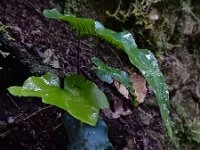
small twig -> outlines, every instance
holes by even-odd
[[[0,137],[4,137],[9,133],[11,132],[9,131],[7,131],[3,133],[0,133]]]
[[[81,40],[79,38],[77,50],[78,56],[78,62],[77,66],[78,70],[78,74],[80,74],[80,55],[81,47],[80,49],[81,44]]]
[[[35,112],[23,119],[23,121],[24,121],[36,115],[42,111],[46,110],[46,109],[54,107],[51,105],[43,108],[42,108]]]
[[[145,11],[145,13],[149,13],[152,5],[153,5],[152,1],[148,1],[148,3],[147,7]]]
[[[81,41],[81,44],[85,45],[87,47],[92,50],[94,49],[88,44],[83,41]]]
[[[17,109],[20,109],[16,103],[13,99],[8,93],[7,95],[10,99],[12,103],[16,106]]]
[[[116,51],[111,48],[111,51],[115,56],[119,63],[119,64],[124,71],[124,66],[119,55],[118,55]]]
[[[24,4],[30,8],[32,8],[36,13],[39,17],[41,17],[42,20],[44,20],[44,18],[40,12],[28,1],[26,0],[24,0],[24,3],[22,4]]]
[[[59,124],[53,128],[53,129],[52,133],[60,127],[62,126],[62,123]]]
[[[118,18],[117,15],[120,11],[122,2],[121,0],[119,0],[119,1],[116,11],[112,14],[109,15],[112,17],[114,17]]]
[[[83,70],[83,66],[80,70],[83,75],[89,80],[92,80],[90,76],[89,75],[88,76],[86,72],[85,74],[84,68]]]

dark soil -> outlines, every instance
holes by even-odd
[[[123,98],[111,85],[103,84],[99,81],[91,69],[92,65],[90,59],[93,56],[98,56],[111,65],[120,67],[127,64],[120,64],[119,59],[113,51],[112,47],[95,39],[81,39],[79,50],[77,49],[80,38],[67,24],[55,21],[45,19],[41,12],[46,8],[60,8],[58,1],[40,0],[29,1],[25,0],[1,0],[0,7],[0,21],[8,27],[9,35],[16,40],[9,40],[9,38],[5,33],[1,33],[0,40],[1,45],[0,49],[7,52],[10,52],[10,56],[6,58],[1,57],[0,59],[2,70],[0,70],[0,87],[1,91],[0,100],[0,150],[18,149],[41,150],[62,149],[67,140],[65,131],[61,119],[62,110],[42,103],[40,99],[30,98],[19,98],[11,96],[5,89],[10,86],[15,85],[21,85],[26,78],[31,75],[40,75],[48,71],[54,72],[61,77],[69,73],[75,73],[79,72],[87,78],[97,83],[108,96],[112,108],[115,100],[122,101],[124,107],[131,109],[132,113],[127,116],[123,116],[118,119],[109,119],[101,113],[109,128],[109,138],[116,150],[128,149],[147,150],[158,150],[169,149],[166,138],[166,134],[162,122],[158,107],[150,91],[149,90],[148,98],[145,103],[136,108],[133,107],[130,102]],[[100,51],[102,49],[111,49],[111,52]],[[80,51],[80,61],[78,58],[78,52]]]

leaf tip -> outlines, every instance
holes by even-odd
[[[46,9],[43,11],[43,15],[47,18],[51,18],[56,19],[60,17],[62,17],[62,15],[58,10],[54,8],[55,9]]]
[[[21,87],[13,86],[6,89],[10,92],[9,93],[15,96],[22,96],[21,89]]]

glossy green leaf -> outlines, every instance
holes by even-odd
[[[69,139],[70,139],[68,144],[67,145],[67,150],[113,150],[112,144],[110,142],[108,138],[108,129],[104,121],[100,118],[99,118],[97,123],[96,126],[90,126],[86,124],[82,123],[74,118],[67,114],[64,114],[63,117],[63,122],[65,126]]]
[[[89,19],[83,19],[74,17],[76,16],[67,15],[63,15],[59,13],[57,9],[53,9],[51,10],[45,10],[44,13],[44,17],[60,20],[69,22],[74,28],[82,34],[89,35],[93,35],[99,37],[116,46],[117,46],[125,51],[124,52],[128,55],[130,62],[138,68],[144,76],[148,82],[155,94],[157,98],[162,117],[169,136],[172,140],[173,136],[172,128],[170,123],[168,105],[169,96],[167,86],[164,78],[163,75],[159,69],[156,58],[154,56],[149,50],[143,49],[138,49],[134,39],[131,33],[127,31],[121,32],[118,33],[109,29],[106,29],[100,22]]]
[[[81,76],[79,75],[71,75],[65,78],[64,83],[64,89],[60,89],[60,82],[59,77],[53,74],[48,73],[41,77],[31,77],[27,79],[24,83],[22,87],[13,86],[13,87],[8,88],[9,92],[14,95],[17,96],[24,96],[41,97],[43,102],[45,103],[54,105],[63,109],[70,113],[73,116],[78,119],[91,125],[95,125],[97,121],[99,113],[100,108],[109,108],[109,105],[106,97],[103,92],[99,90],[97,86],[93,83],[87,80]]]
[[[45,17],[49,18],[58,19],[59,17],[59,20],[66,21],[75,28],[75,30],[79,32],[82,35],[87,34],[88,36],[88,33],[94,34],[95,33],[94,22],[92,19],[84,19],[84,20],[80,18],[76,18],[75,16],[71,15],[65,15],[65,16],[59,13],[57,9],[54,9],[50,10],[44,10],[44,13]],[[68,17],[65,17],[66,16]]]
[[[100,77],[103,81],[108,83],[110,84],[114,81],[111,79],[113,79],[119,82],[125,86],[130,92],[132,95],[133,97],[134,95],[134,89],[132,87],[132,83],[129,76],[125,71],[121,71],[121,70],[116,68],[110,67],[105,64],[99,59],[95,57],[94,58],[93,56],[92,61],[97,67],[96,69],[95,67],[95,71],[98,77]]]
[[[94,68],[94,70],[96,74],[101,80],[110,84],[113,83],[113,79],[111,75],[107,74],[105,74],[105,72],[97,68]]]

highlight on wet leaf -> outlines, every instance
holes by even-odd
[[[43,76],[39,77],[30,77],[24,82],[23,86],[14,86],[7,89],[12,95],[17,96],[25,96],[38,97],[42,98],[43,103],[54,105],[65,110],[74,117],[78,119],[83,122],[87,123],[94,126],[98,120],[99,114],[99,110],[105,108],[109,108],[109,104],[106,97],[102,91],[92,82],[87,80],[83,76],[73,74],[65,77],[64,82],[64,89],[61,89],[60,84],[60,80],[58,76],[54,74],[48,73]]]
[[[122,49],[128,56],[131,63],[138,68],[143,75],[146,79],[151,87],[157,98],[158,103],[163,121],[165,126],[167,130],[167,132],[170,138],[173,139],[173,133],[170,121],[168,108],[169,104],[168,99],[169,101],[169,95],[167,86],[163,75],[160,70],[156,59],[153,54],[153,53],[146,49],[139,49],[136,44],[134,39],[131,33],[127,31],[119,32],[119,33],[106,28],[99,22],[91,19],[86,19],[78,18],[74,16],[65,14],[65,15],[61,14],[57,9],[53,9],[51,10],[44,10],[43,14],[44,14],[45,17],[58,20],[65,21],[69,23],[82,35],[91,35],[96,36]]]

